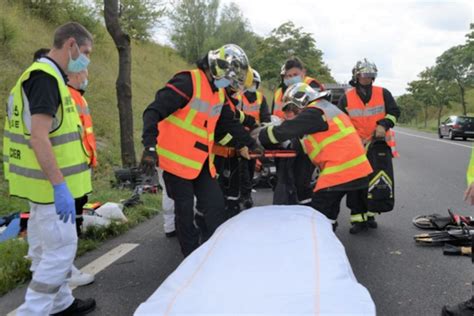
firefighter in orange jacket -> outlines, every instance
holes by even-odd
[[[89,162],[89,166],[94,169],[97,165],[97,159],[96,142],[93,130],[92,119],[88,105],[83,95],[88,85],[88,73],[86,69],[78,73],[68,73],[68,88],[74,102],[82,124],[82,132],[83,146],[87,154]],[[76,209],[76,223],[79,236],[81,233],[81,228],[83,220],[82,215],[84,205],[88,202],[88,198],[87,195],[75,199]]]
[[[268,126],[259,132],[258,139],[263,146],[280,143],[293,138],[301,138],[305,152],[313,163],[320,168],[321,172],[315,187],[311,203],[312,207],[324,214],[333,222],[333,229],[337,226],[337,217],[340,210],[340,201],[346,194],[348,207],[351,208],[352,194],[359,189],[367,187],[367,175],[371,173],[372,169],[365,154],[365,150],[361,143],[358,135],[348,116],[334,105],[323,98],[328,92],[319,92],[314,90],[308,85],[304,83],[297,83],[288,88],[283,98],[284,107],[293,106],[301,110],[294,119],[285,121],[279,126]]]
[[[216,136],[217,144],[214,148],[214,152],[216,155],[215,163],[217,172],[219,175],[218,180],[225,198],[226,214],[226,218],[230,218],[238,214],[241,210],[240,204],[241,198],[241,184],[240,171],[245,163],[250,157],[242,157],[242,153],[236,150],[236,143],[231,134],[227,132],[224,136],[217,132]],[[257,126],[256,119],[252,116],[244,113],[243,108],[243,101],[244,97],[241,91],[235,89],[229,86],[225,90],[227,102],[230,108],[234,113],[235,120],[240,122],[247,130],[251,130]]]
[[[237,147],[254,149],[257,145],[240,123],[234,119],[234,114],[225,102],[224,88],[230,85],[237,89],[242,89],[252,81],[252,75],[246,54],[240,47],[229,43],[216,50],[212,50],[197,63],[197,69],[178,73],[161,89],[156,94],[155,100],[148,106],[143,115],[143,126],[142,142],[145,147],[141,161],[141,169],[148,174],[153,174],[159,157],[159,167],[164,170],[163,176],[168,194],[175,202],[175,219],[177,236],[183,253],[187,257],[200,243],[206,241],[224,220],[224,198],[217,182],[213,151],[215,135],[229,133],[236,139]],[[197,199],[196,208],[201,217],[198,224],[199,230],[194,225],[194,195]]]
[[[323,85],[318,81],[314,78],[306,76],[306,70],[304,66],[302,61],[297,57],[292,57],[285,62],[281,69],[281,73],[282,81],[280,85],[275,92],[273,101],[272,106],[272,114],[277,116],[282,119],[284,119],[284,112],[282,109],[284,105],[282,99],[285,92],[288,87],[294,84],[302,82],[307,84],[315,90],[318,91],[324,91],[325,89]]]
[[[245,114],[253,117],[256,121],[256,125],[260,125],[262,123],[268,123],[271,121],[271,117],[266,99],[262,92],[258,91],[261,81],[260,74],[255,70],[253,70],[253,74],[254,78],[252,86],[245,91],[242,97],[242,109]],[[253,185],[253,176],[255,171],[256,159],[250,160],[242,160],[240,164],[240,191],[241,195],[240,199],[244,209],[247,209],[253,207],[253,200],[251,196]]]
[[[390,174],[392,179],[387,179],[391,184],[393,197],[393,168],[389,146],[393,146],[394,142],[389,129],[393,128],[400,114],[400,110],[395,101],[392,95],[387,89],[372,85],[377,75],[377,68],[375,64],[365,59],[357,62],[352,71],[353,77],[350,83],[354,88],[348,90],[345,94],[339,101],[338,107],[348,114],[360,137],[364,145],[368,150],[367,154],[371,163],[374,164],[374,156],[370,144],[374,137],[381,139],[385,138],[387,143],[388,161],[387,173]],[[351,233],[356,233],[372,228],[377,228],[377,223],[375,220],[375,214],[376,210],[372,210],[363,214],[351,214],[351,220],[352,224]],[[366,207],[366,211],[373,207],[368,204],[368,191],[360,191],[358,204],[360,209]],[[373,174],[371,178],[377,175]]]

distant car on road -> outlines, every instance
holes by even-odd
[[[439,127],[438,132],[439,138],[447,137],[452,140],[457,137],[461,137],[464,141],[468,138],[474,138],[474,117],[464,116],[451,116],[445,120]]]

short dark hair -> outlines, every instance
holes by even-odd
[[[285,71],[287,71],[293,68],[298,68],[302,70],[304,69],[304,65],[303,63],[298,57],[294,56],[286,60],[285,65]]]
[[[48,48],[41,48],[34,52],[33,59],[33,61],[36,61],[41,58],[46,56],[50,51],[50,49]]]
[[[53,46],[58,49],[62,48],[62,47],[67,40],[72,37],[76,40],[78,46],[82,46],[88,41],[93,42],[93,38],[91,34],[85,27],[80,24],[76,22],[69,22],[62,25],[55,30]]]

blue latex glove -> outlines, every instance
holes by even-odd
[[[58,184],[53,186],[54,190],[54,203],[56,208],[56,212],[59,216],[60,220],[62,220],[65,224],[71,217],[71,224],[75,224],[76,211],[75,210],[75,201],[68,188],[65,182]]]

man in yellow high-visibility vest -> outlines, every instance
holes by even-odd
[[[61,26],[55,31],[53,47],[47,55],[34,62],[21,76],[11,91],[7,106],[7,115],[4,134],[4,155],[8,160],[8,171],[7,176],[10,195],[28,200],[30,204],[30,216],[28,224],[28,255],[32,260],[31,268],[33,275],[25,296],[25,301],[18,310],[17,315],[83,315],[95,309],[94,299],[83,300],[75,299],[67,283],[71,270],[77,247],[77,236],[75,222],[75,199],[83,196],[91,192],[91,177],[87,154],[83,147],[80,119],[66,84],[68,80],[66,73],[77,73],[87,68],[92,47],[92,36],[81,24],[72,22]]]
[[[466,301],[460,303],[456,305],[452,306],[445,305],[442,310],[442,316],[448,316],[461,315],[459,316],[468,315],[474,315],[474,290],[473,288],[472,296]],[[468,202],[470,205],[474,205],[474,147],[471,153],[471,155],[469,166],[468,166],[466,178],[467,178],[467,188],[464,195],[464,200]],[[474,248],[474,240],[473,238],[471,247]],[[474,256],[473,261],[474,263]]]

